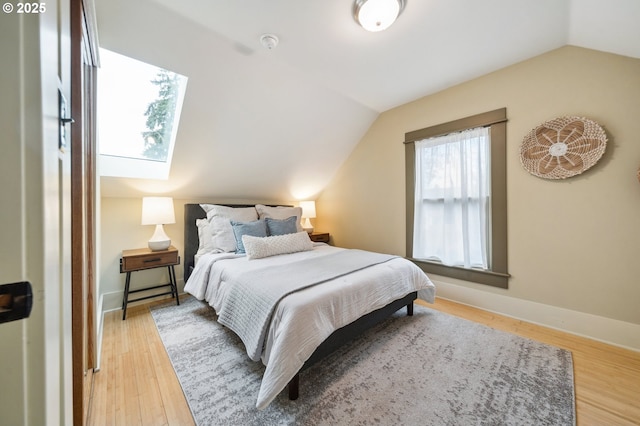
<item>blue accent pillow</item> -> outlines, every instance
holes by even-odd
[[[265,218],[266,224],[268,236],[273,236],[289,234],[298,232],[296,224],[297,218],[296,216],[292,216],[288,218],[280,220],[281,219]]]
[[[245,249],[242,240],[242,235],[248,235],[258,237],[267,237],[267,229],[266,224],[264,220],[259,220],[248,222],[240,222],[231,220],[231,223],[233,230],[236,242],[236,253],[245,253]]]

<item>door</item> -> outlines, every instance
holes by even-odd
[[[29,280],[33,289],[33,308],[28,318],[0,324],[0,424],[15,425],[63,425],[72,423],[71,318],[71,306],[70,187],[71,166],[68,134],[69,126],[60,122],[61,113],[67,114],[70,96],[69,22],[68,18],[69,0],[41,2],[44,8],[21,14],[13,8],[14,2],[6,3],[0,18],[0,119],[2,153],[0,157],[0,284]]]

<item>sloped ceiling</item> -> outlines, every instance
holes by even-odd
[[[640,0],[408,0],[404,12],[389,30],[372,34],[357,26],[352,16],[352,0],[333,1],[319,0],[95,0],[101,47],[189,76],[169,180],[163,181],[111,178],[101,178],[102,196],[133,197],[156,193],[186,198],[285,200],[314,198],[330,180],[375,119],[383,111],[568,44],[640,58]],[[280,45],[271,51],[262,47],[258,38],[266,32],[279,36]]]

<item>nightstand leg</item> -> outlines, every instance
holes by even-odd
[[[168,269],[169,283],[169,284],[171,288],[171,294],[172,298],[176,298],[176,294],[173,275],[172,272],[172,266],[168,266],[167,269]]]
[[[128,296],[130,284],[131,272],[127,272],[126,275],[125,287],[123,299],[123,305],[122,307],[123,311],[123,315],[122,320],[125,320],[128,300]]]
[[[172,287],[172,292],[175,296],[177,303],[177,305],[180,305],[177,288],[177,283],[174,266],[173,265],[169,267],[169,270],[170,280]]]

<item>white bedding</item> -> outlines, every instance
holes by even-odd
[[[319,345],[334,331],[379,308],[414,291],[418,291],[418,298],[432,303],[435,296],[435,288],[429,279],[416,265],[402,258],[397,258],[300,291],[285,297],[278,305],[273,315],[261,358],[266,367],[256,405],[260,409],[265,408],[286,386]],[[343,249],[318,243],[313,250],[258,259],[248,260],[246,256],[229,253],[202,255],[185,286],[186,291],[200,300],[205,300],[218,312],[234,275],[244,271],[271,266],[285,265],[293,261],[327,255]]]

